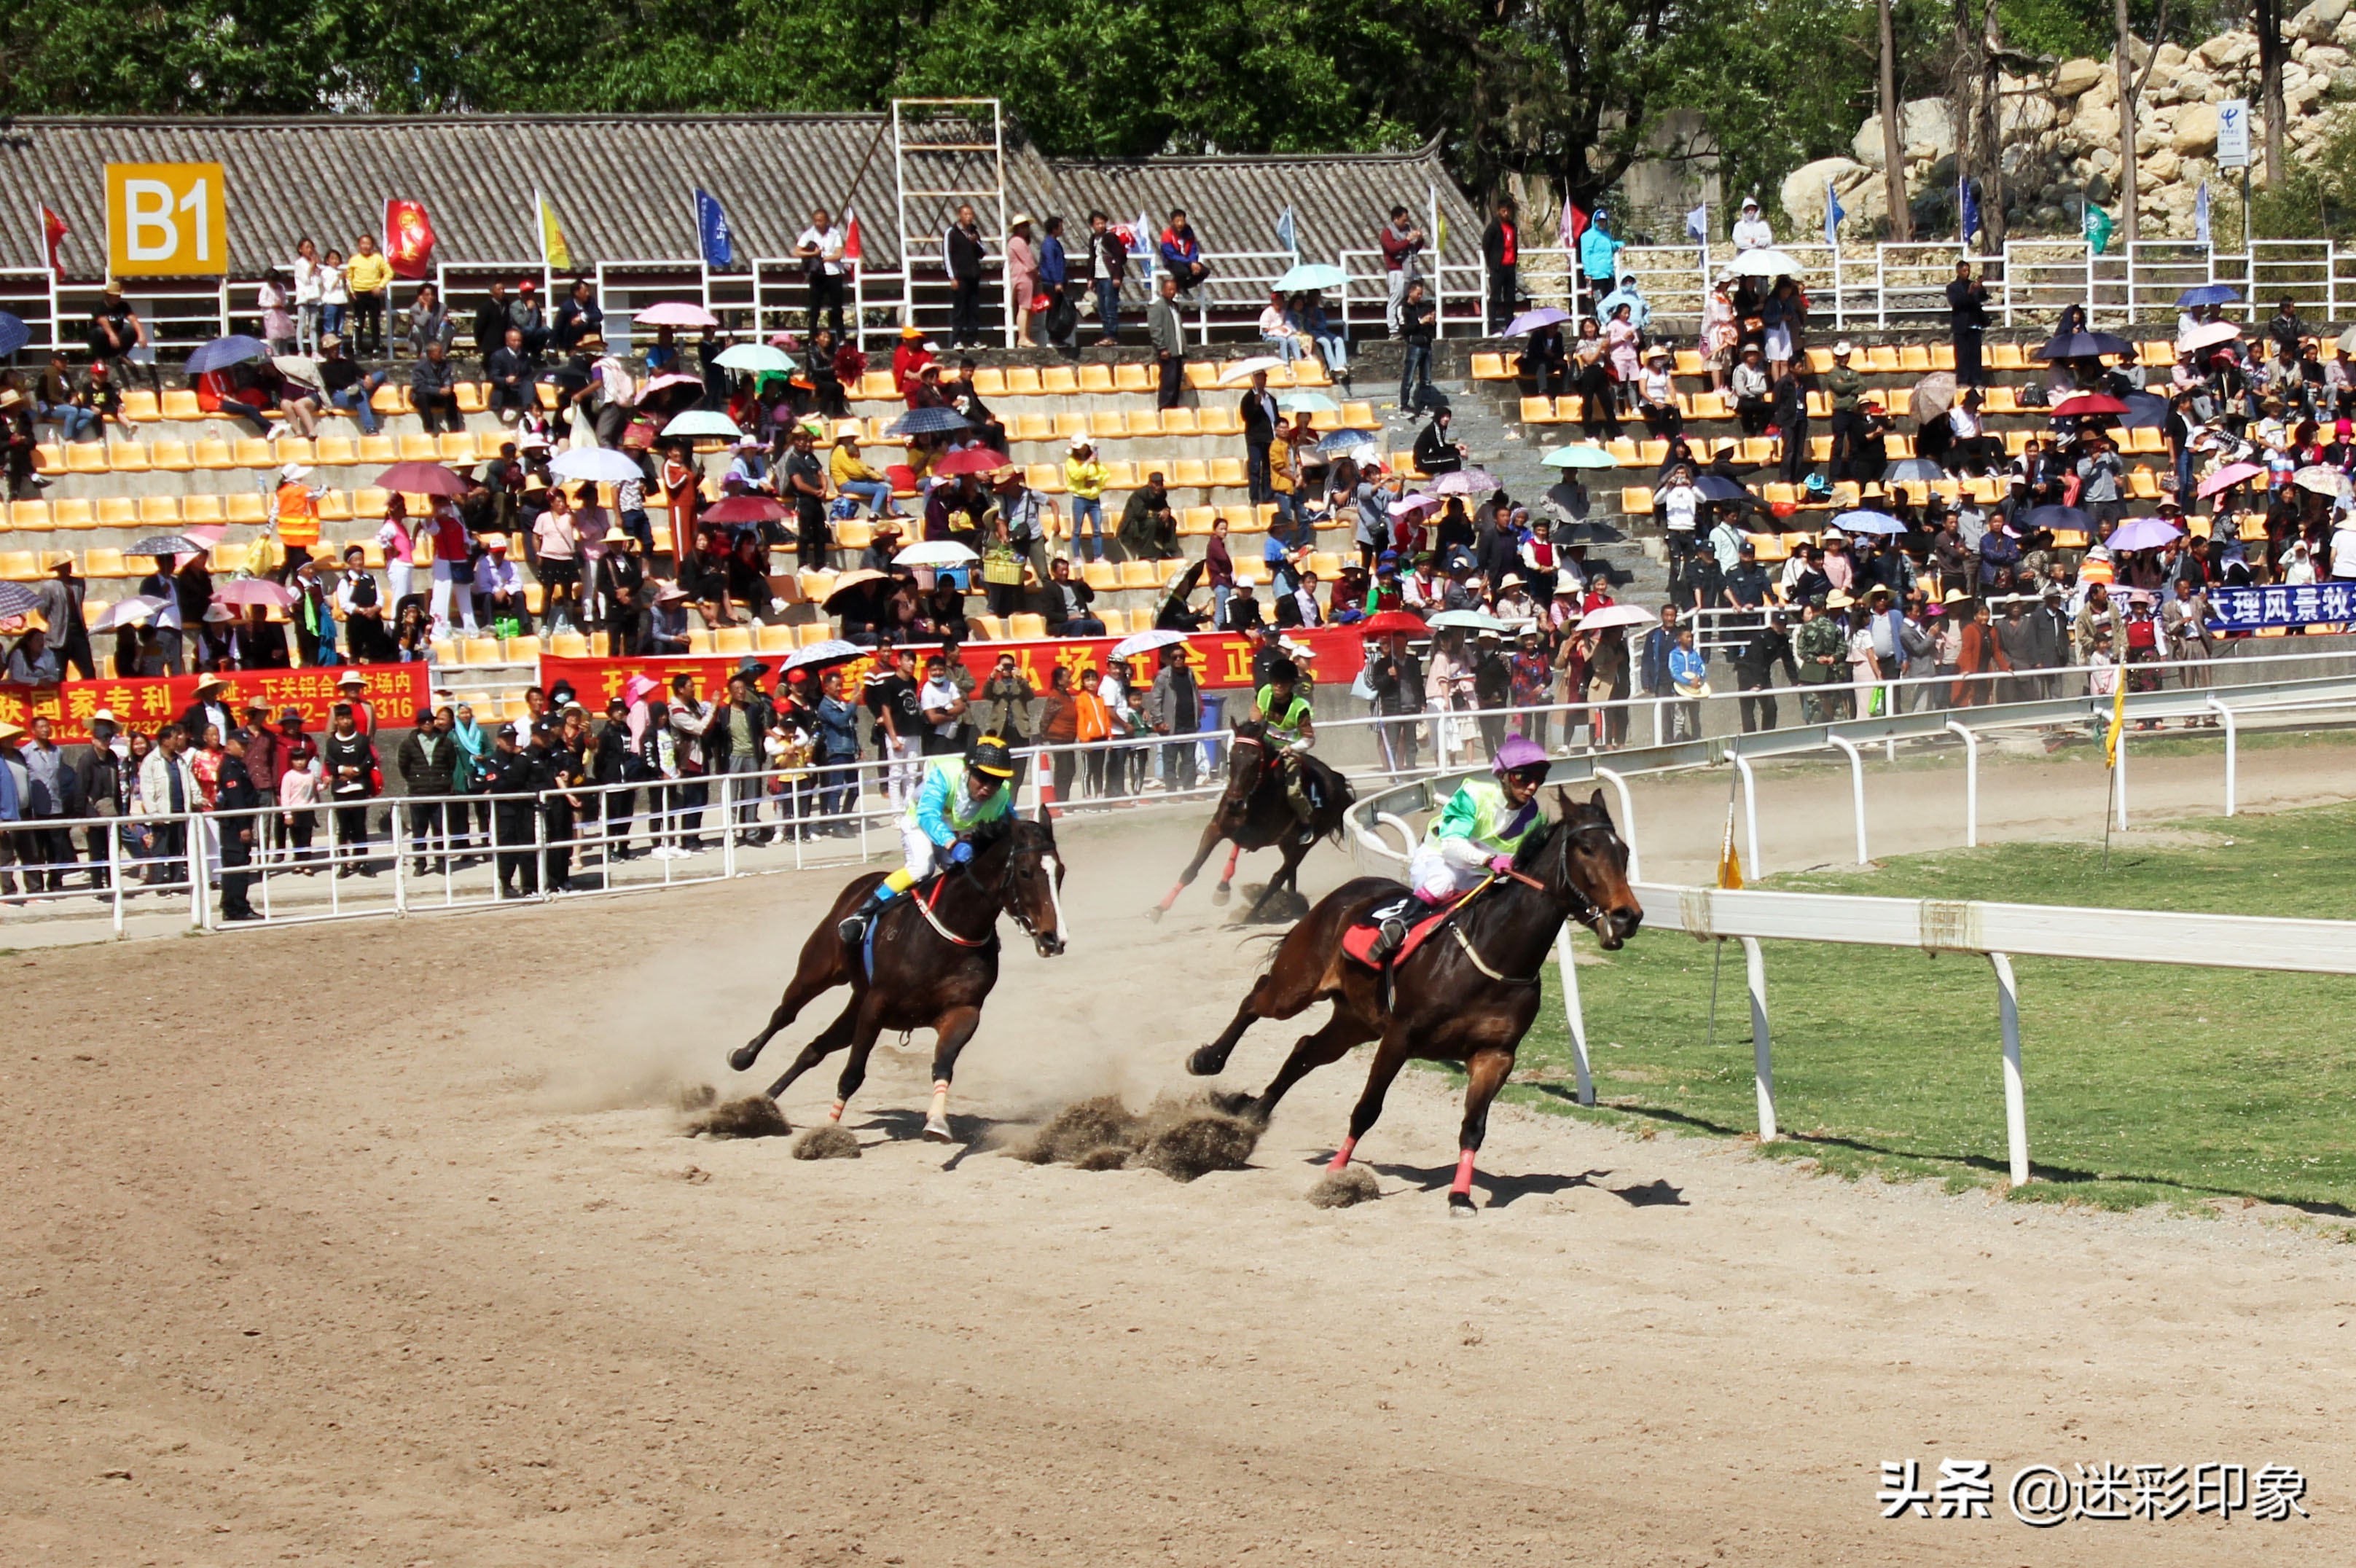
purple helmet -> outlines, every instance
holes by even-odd
[[[1509,735],[1502,743],[1493,762],[1493,771],[1501,776],[1535,767],[1543,769],[1550,765],[1545,749],[1523,735]]]

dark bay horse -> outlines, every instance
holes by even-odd
[[[1226,784],[1194,855],[1172,890],[1148,914],[1156,921],[1168,911],[1223,840],[1234,845],[1214,894],[1214,903],[1226,903],[1237,862],[1244,852],[1279,846],[1283,862],[1244,919],[1252,921],[1280,885],[1297,891],[1297,868],[1320,838],[1339,837],[1355,793],[1348,781],[1312,755],[1304,754],[1299,763],[1313,782],[1316,805],[1306,822],[1295,815],[1286,793],[1281,765],[1271,753],[1262,725],[1248,720],[1235,726],[1231,735]]]
[[[1462,1217],[1472,1215],[1472,1180],[1490,1104],[1512,1071],[1518,1045],[1540,1006],[1538,974],[1566,919],[1589,925],[1605,949],[1617,949],[1639,928],[1643,914],[1626,880],[1627,849],[1613,829],[1601,790],[1583,805],[1558,786],[1553,792],[1559,815],[1517,853],[1513,868],[1395,966],[1388,1008],[1376,971],[1344,955],[1341,938],[1371,909],[1408,892],[1389,879],[1356,878],[1327,896],[1281,940],[1269,971],[1258,979],[1221,1037],[1189,1057],[1189,1072],[1216,1075],[1248,1027],[1259,1019],[1290,1019],[1323,999],[1335,1004],[1325,1026],[1298,1040],[1278,1073],[1245,1113],[1265,1121],[1293,1083],[1368,1040],[1380,1041],[1366,1083],[1330,1169],[1341,1171],[1378,1116],[1389,1084],[1408,1058],[1462,1063],[1470,1077],[1450,1210]]]
[[[1059,955],[1066,947],[1059,890],[1064,871],[1052,827],[1044,815],[1037,820],[1011,818],[976,832],[972,861],[889,902],[873,921],[872,942],[860,950],[843,943],[836,928],[885,873],[865,872],[847,884],[803,944],[796,972],[765,1029],[729,1057],[734,1071],[748,1071],[774,1035],[790,1024],[809,1001],[836,986],[849,985],[851,994],[842,1012],[806,1046],[767,1093],[774,1099],[831,1052],[849,1047],[830,1115],[835,1122],[863,1081],[872,1048],[882,1031],[929,1028],[937,1032],[933,1093],[924,1136],[948,1142],[947,1099],[957,1059],[974,1030],[999,971],[998,917],[1007,913],[1029,934],[1041,956]]]

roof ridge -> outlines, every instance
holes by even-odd
[[[167,127],[206,130],[245,128],[279,130],[300,129],[336,129],[356,126],[452,125],[483,123],[498,124],[653,123],[818,123],[830,122],[882,123],[887,116],[873,110],[842,112],[522,112],[389,114],[328,113],[290,115],[16,115],[8,118],[11,125],[44,128]]]

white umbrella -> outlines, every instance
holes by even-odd
[[[1805,270],[1795,259],[1779,250],[1759,249],[1739,252],[1730,266],[1737,276],[1767,278],[1799,275]]]
[[[2237,340],[2241,335],[2241,328],[2237,324],[2222,320],[2200,325],[2179,336],[2176,344],[2179,350],[2195,350]]]
[[[726,368],[750,373],[788,373],[797,368],[796,362],[777,348],[766,344],[739,344],[730,347],[716,357],[716,363]]]
[[[297,355],[275,356],[273,360],[273,367],[288,379],[311,388],[318,388],[321,384],[320,371],[316,360],[311,357]]]
[[[899,566],[937,568],[960,566],[979,560],[979,555],[968,546],[952,541],[941,540],[921,542],[905,547],[894,556],[893,564]]]
[[[1256,372],[1281,368],[1286,361],[1275,356],[1255,356],[1233,362],[1224,368],[1216,379],[1219,386],[1233,386],[1248,380]]]
[[[663,302],[637,314],[634,319],[633,325],[699,328],[719,325],[718,319],[701,307],[683,302]]]
[[[1168,646],[1183,645],[1189,640],[1186,633],[1172,629],[1158,629],[1132,635],[1114,645],[1112,656],[1121,658],[1139,656]]]
[[[725,414],[712,411],[691,410],[675,416],[664,426],[661,434],[667,437],[678,436],[741,438],[743,432],[737,424]]]
[[[550,464],[551,475],[562,480],[611,484],[645,478],[644,473],[638,464],[616,449],[599,447],[575,447],[559,455]]]
[[[1312,390],[1286,392],[1278,399],[1280,409],[1286,412],[1310,411],[1314,412],[1338,412],[1340,407],[1332,398],[1323,393]]]
[[[123,626],[142,624],[166,606],[166,600],[153,596],[131,595],[111,604],[89,627],[92,633],[110,631]]]
[[[2297,470],[2293,477],[2293,484],[2300,488],[2329,496],[2342,497],[2350,495],[2350,477],[2338,468],[2324,464],[2312,464]]]
[[[1577,624],[1576,630],[1595,631],[1617,627],[1634,627],[1650,625],[1656,618],[1656,613],[1637,605],[1628,604],[1612,604],[1599,609],[1583,617]]]
[[[827,639],[798,649],[784,661],[780,672],[814,665],[841,663],[868,656],[873,650],[842,639]]]
[[[1442,612],[1430,619],[1427,625],[1435,630],[1456,629],[1502,632],[1507,629],[1506,623],[1480,611],[1460,609]]]

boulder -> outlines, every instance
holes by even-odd
[[[2207,74],[2196,69],[2188,69],[2180,73],[2178,79],[2179,98],[2187,102],[2211,101],[2213,87],[2211,80]]]
[[[1882,181],[1878,172],[1852,159],[1834,156],[1805,164],[1787,176],[1781,187],[1781,203],[1798,232],[1812,236],[1821,234],[1826,208],[1825,195],[1828,180],[1838,193],[1850,223],[1868,221],[1887,215]]]
[[[2158,50],[2151,82],[2157,88],[2165,80],[2172,80],[2181,69],[2188,57],[2187,51],[2171,41],[2163,43]]]
[[[2222,34],[2202,43],[2195,52],[2213,69],[2239,65],[2253,59],[2256,52],[2256,40],[2250,32],[2235,31]]]
[[[2312,0],[2297,12],[2284,27],[2285,37],[2316,44],[2331,42],[2351,11],[2351,0]]]
[[[2002,139],[2008,143],[2045,132],[2056,123],[2057,112],[2053,101],[2048,97],[2025,95],[2003,100],[2001,108]]]
[[[2340,67],[2332,72],[2329,91],[2333,97],[2342,99],[2356,99],[2356,65]]]
[[[1901,139],[1910,161],[1933,160],[1954,154],[1956,141],[1949,103],[1944,99],[1923,99],[1907,101],[1901,106]],[[1867,118],[1852,140],[1853,160],[1875,170],[1883,167],[1882,124],[1879,113]]]
[[[2301,63],[2310,76],[2329,76],[2351,63],[2351,58],[2348,50],[2331,43],[2308,47]]]
[[[2205,155],[2214,150],[2218,136],[2218,119],[2215,108],[2207,103],[2183,105],[2175,116],[2172,128],[2172,147],[2179,155]]]
[[[2356,47],[2356,9],[2351,9],[2350,13],[2342,16],[2334,30],[2334,40],[2344,47]]]
[[[2139,158],[2138,180],[2146,179],[2165,184],[2176,181],[2181,174],[2181,159],[2174,151],[2162,147]]]
[[[2075,99],[2094,87],[2107,73],[2103,63],[2088,58],[2080,58],[2065,61],[2056,69],[2050,90],[2054,99],[2066,101]]]

